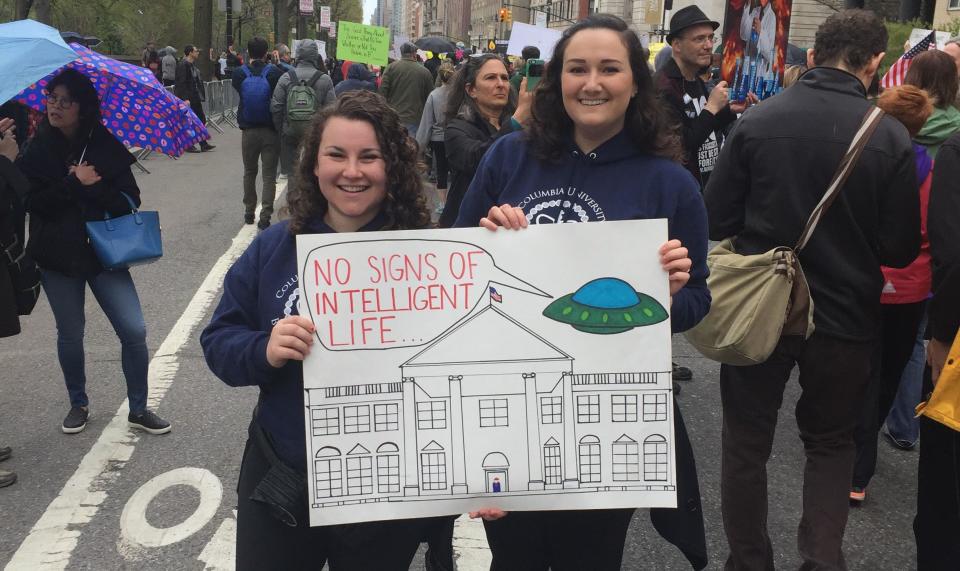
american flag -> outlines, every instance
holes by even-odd
[[[933,31],[903,54],[891,67],[883,77],[881,81],[881,86],[885,89],[902,85],[913,58],[922,53],[931,49],[936,49],[935,31]]]
[[[502,303],[502,295],[498,293],[496,289],[492,285],[489,289],[489,293],[491,300],[492,300],[498,303]]]

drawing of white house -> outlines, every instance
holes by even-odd
[[[673,455],[667,444],[672,441],[673,420],[669,397],[671,382],[670,371],[623,373],[575,373],[571,356],[491,304],[453,327],[400,366],[400,381],[306,389],[305,400],[312,428],[309,449],[314,464],[313,507],[355,503],[472,496],[485,493],[542,494],[561,489],[598,491],[641,490],[675,490]]]

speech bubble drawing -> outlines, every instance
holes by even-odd
[[[309,251],[300,275],[301,303],[316,326],[316,338],[328,351],[377,350],[420,346],[432,341],[472,312],[476,305],[491,298],[490,283],[542,297],[553,298],[549,294],[497,266],[491,254],[482,247],[466,242],[437,240],[397,239],[393,240],[352,241],[320,246]]]

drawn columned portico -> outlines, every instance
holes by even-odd
[[[312,425],[310,449],[314,464],[313,507],[360,502],[404,501],[485,494],[548,494],[560,489],[600,491],[676,489],[667,442],[672,441],[672,410],[669,406],[670,371],[618,373],[575,373],[573,357],[491,303],[450,329],[400,366],[399,381],[389,378],[380,383],[306,389],[306,401]],[[332,435],[353,437],[343,453],[324,444]]]

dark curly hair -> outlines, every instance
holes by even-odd
[[[842,64],[851,71],[856,72],[863,69],[871,59],[887,49],[888,33],[882,21],[874,12],[861,9],[849,9],[833,14],[824,21],[816,31],[814,47],[814,61],[817,66],[829,67]]]
[[[932,50],[920,54],[914,58],[904,79],[904,83],[915,86],[927,91],[936,107],[945,108],[951,105],[957,100],[958,90],[958,73],[954,59],[944,51]]]
[[[417,145],[396,113],[381,95],[362,90],[348,92],[317,113],[302,143],[302,159],[299,163],[295,182],[288,193],[286,210],[290,215],[289,232],[294,235],[304,232],[309,222],[321,218],[326,214],[328,203],[320,191],[318,179],[314,173],[323,132],[327,121],[334,117],[364,121],[373,127],[384,159],[387,176],[387,196],[383,207],[388,221],[384,229],[425,229],[431,221],[422,190],[422,180],[419,170]]]
[[[547,65],[543,78],[535,91],[532,107],[532,119],[527,135],[533,155],[544,161],[559,162],[565,151],[565,147],[574,127],[573,123],[564,106],[562,92],[562,73],[565,51],[573,36],[581,31],[591,29],[604,29],[616,32],[620,37],[629,55],[629,62],[637,93],[630,101],[625,113],[625,129],[633,142],[641,151],[679,161],[684,160],[679,136],[656,92],[640,40],[621,18],[607,14],[594,14],[568,28],[555,46],[552,58]]]

